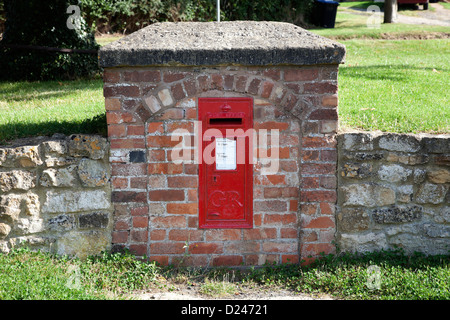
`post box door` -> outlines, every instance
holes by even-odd
[[[199,228],[253,228],[252,212],[253,208],[253,189],[252,185],[253,169],[251,164],[252,132],[253,120],[252,112],[253,108],[253,102],[251,98],[199,98],[199,121],[201,121],[202,133],[199,141],[201,162],[199,166]]]

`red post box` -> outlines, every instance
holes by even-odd
[[[253,151],[253,98],[198,98],[198,115],[201,126],[199,140],[199,228],[253,228]]]

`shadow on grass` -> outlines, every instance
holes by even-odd
[[[411,78],[410,70],[411,71],[436,72],[436,70],[430,67],[419,67],[408,65],[374,65],[370,66],[345,66],[340,68],[339,71],[340,76],[351,77],[361,79],[361,78],[369,80],[385,80],[396,81],[400,82]],[[444,74],[450,72],[450,69],[439,69],[438,73],[442,73]]]
[[[24,81],[16,82],[0,82],[0,98],[7,102],[16,101],[25,101],[33,99],[38,99],[43,100],[48,99],[63,98],[78,90],[97,90],[101,89],[103,84],[101,79],[91,79],[87,80],[62,81],[28,82]]]
[[[56,133],[68,135],[76,133],[87,134],[97,134],[106,137],[107,133],[106,114],[101,114],[91,118],[79,122],[61,121],[62,122],[54,121],[38,123],[22,123],[6,124],[0,125],[0,145],[5,145],[13,140],[17,139],[41,136],[51,136]]]

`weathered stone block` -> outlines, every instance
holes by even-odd
[[[383,149],[391,151],[410,152],[415,152],[420,150],[420,141],[416,137],[411,135],[397,134],[387,134],[379,137],[379,147]]]
[[[83,214],[79,216],[79,224],[80,228],[84,229],[87,228],[106,228],[108,225],[109,221],[109,217],[107,213],[101,212],[94,212],[96,213]]]
[[[93,210],[106,209],[110,207],[110,202],[105,191],[99,190],[92,190],[88,191],[63,191],[57,192],[51,191],[47,191],[46,196],[46,200],[43,206],[42,211],[46,213],[54,213],[73,212]]]
[[[430,153],[448,153],[450,149],[450,135],[441,135],[443,136],[435,137],[424,137],[422,138],[422,142],[426,151]]]
[[[93,136],[78,134],[76,134],[69,137],[68,148],[69,146],[69,155],[77,157],[87,157],[96,160],[103,159],[105,155],[105,151],[107,150],[107,140],[101,137],[97,136]]]
[[[378,175],[381,180],[392,182],[406,181],[408,177],[412,174],[412,170],[411,169],[407,169],[399,165],[382,165],[378,171]]]
[[[344,208],[337,214],[337,224],[339,231],[346,233],[347,232],[356,232],[369,229],[369,216],[364,208]]]
[[[42,161],[39,154],[39,147],[37,146],[23,146],[14,148],[12,153],[11,156],[13,156],[17,164],[21,167],[36,167],[42,164]]]
[[[440,184],[438,184],[424,183],[420,188],[416,196],[416,202],[422,204],[427,203],[438,204],[443,202],[445,198],[448,188],[448,186]]]
[[[342,177],[351,178],[355,178],[362,179],[371,176],[372,172],[372,164],[368,163],[345,163],[341,169],[341,175]]]
[[[42,232],[45,228],[43,219],[41,219],[37,217],[32,217],[28,218],[19,218],[17,222],[15,223],[14,228],[18,233],[24,235]]]
[[[450,181],[450,171],[446,169],[438,169],[440,170],[436,170],[428,172],[428,178],[430,182],[438,184],[449,183]]]
[[[5,239],[7,237],[11,230],[11,227],[7,224],[4,223],[0,223],[0,239]]]
[[[97,161],[88,159],[82,159],[78,166],[78,174],[81,181],[83,185],[90,187],[97,187],[106,185],[109,179],[108,169],[101,163]]]
[[[343,144],[344,150],[355,151],[362,151],[373,150],[373,137],[371,134],[365,133],[351,133],[343,135]]]
[[[48,222],[48,227],[50,230],[61,231],[66,231],[74,229],[76,225],[75,224],[75,217],[72,215],[61,214],[54,218],[49,219]]]
[[[402,223],[406,222],[417,221],[421,219],[423,210],[422,206],[411,205],[413,206],[393,206],[388,208],[376,209],[372,211],[372,215],[373,219],[376,223],[382,224],[397,223]]]
[[[56,243],[57,249],[57,253],[63,255],[75,256],[81,259],[84,259],[90,255],[94,255],[99,254],[103,251],[107,250],[110,246],[111,242],[111,237],[108,232],[90,231],[77,231],[73,230],[64,234],[59,238],[58,238]]]
[[[359,234],[341,234],[339,238],[339,243],[340,247],[343,251],[350,252],[368,252],[377,251],[388,248],[388,244],[385,233],[377,233],[369,232],[371,233]]]
[[[354,184],[346,186],[341,187],[343,194],[344,206],[365,206],[369,207],[390,205],[395,203],[395,192],[391,188],[371,183],[366,183],[364,184]]]
[[[68,150],[68,148],[67,141],[63,140],[59,140],[53,141],[46,141],[42,143],[42,146],[45,154],[52,154],[63,155],[67,154]]]
[[[413,193],[413,185],[402,185],[397,188],[397,200],[404,203],[408,203],[412,201]]]
[[[41,177],[39,181],[42,186],[47,187],[69,187],[74,186],[76,181],[75,174],[76,167],[77,166],[73,165],[68,167],[60,169],[50,169],[44,170]]]
[[[21,209],[20,207],[22,199],[21,195],[13,194],[7,194],[9,195],[4,195],[0,196],[0,217],[9,221],[16,221],[20,215]]]
[[[28,190],[35,187],[36,181],[36,174],[33,172],[18,170],[13,170],[6,172],[0,172],[0,190],[3,192],[7,192],[14,189],[19,190]]]
[[[449,238],[450,241],[450,228],[449,226],[445,226],[432,224],[427,224],[425,225],[424,226],[424,231],[426,235],[432,238]]]

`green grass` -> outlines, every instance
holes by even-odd
[[[376,20],[368,20],[371,14],[364,12],[357,14],[350,13],[348,7],[355,6],[362,8],[375,3],[369,2],[342,2],[338,8],[335,24],[335,28],[313,28],[310,31],[326,37],[338,40],[353,39],[391,39],[413,38],[421,39],[427,37],[450,38],[450,27],[442,26],[434,26],[393,23],[386,24],[381,20],[379,25],[372,24],[371,22]],[[400,12],[414,12],[409,10],[399,11]]]
[[[84,260],[71,259],[40,252],[33,252],[27,249],[16,249],[7,254],[0,254],[0,300],[70,300],[129,299],[137,292],[151,292],[156,289],[175,292],[181,284],[199,288],[199,292],[208,297],[215,298],[225,298],[240,292],[269,292],[281,289],[295,293],[318,294],[327,294],[341,299],[394,300],[450,300],[450,255],[434,256],[426,256],[422,254],[406,255],[400,250],[385,251],[362,254],[348,254],[324,256],[320,261],[308,266],[300,266],[291,264],[275,265],[266,265],[260,268],[242,270],[225,268],[211,269],[164,267],[136,259],[129,254],[104,254]],[[379,269],[375,275],[367,272],[374,266]]]
[[[96,133],[105,134],[106,128],[104,101],[102,88],[103,84],[101,79],[90,79],[91,80],[34,82],[0,82],[0,143],[17,138],[42,135],[51,135],[55,133],[71,134],[76,133]]]
[[[450,71],[450,41],[446,39],[427,40],[353,40],[341,41],[346,47],[348,52],[346,62],[339,68],[339,107],[340,125],[345,128],[358,128],[366,130],[377,130],[402,133],[413,132],[446,133],[450,132],[450,96],[448,92],[448,82]]]
[[[440,1],[439,4],[443,6],[445,9],[449,9],[450,11],[450,2],[444,2]]]

